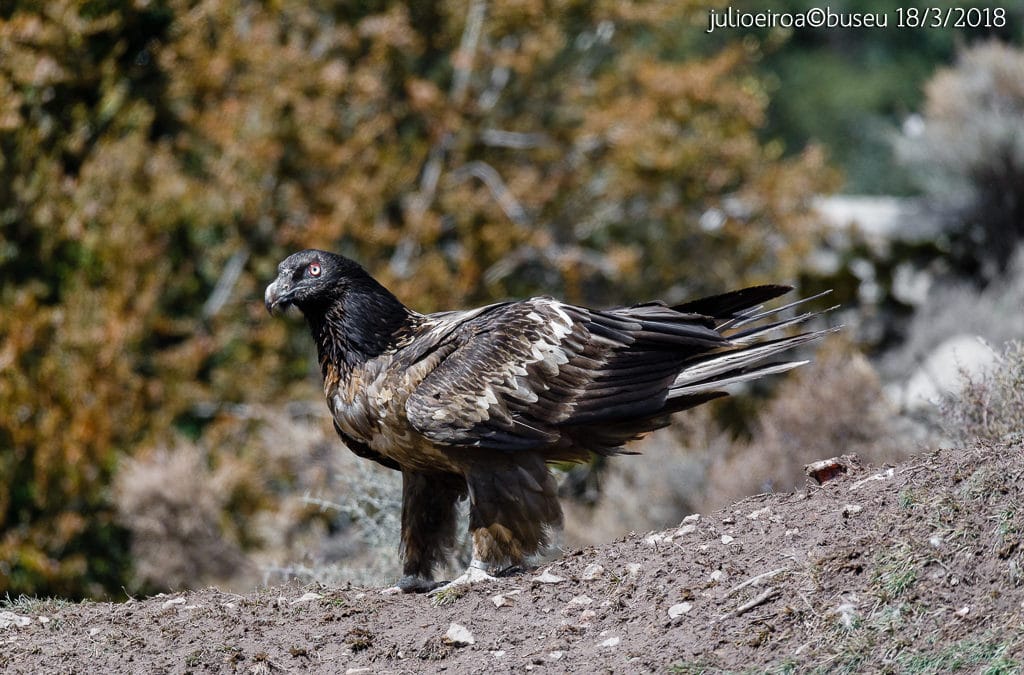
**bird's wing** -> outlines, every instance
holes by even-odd
[[[686,357],[727,344],[703,317],[685,316],[663,306],[649,305],[600,313],[542,297],[496,306],[460,324],[452,336],[458,343],[408,397],[405,412],[414,428],[434,443],[505,450],[525,450],[558,443],[564,427],[647,417],[663,412],[668,390]]]

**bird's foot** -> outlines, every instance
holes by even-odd
[[[389,595],[403,593],[422,593],[430,591],[440,586],[442,582],[437,582],[425,577],[414,575],[405,575],[398,581],[396,585],[380,592],[384,595]]]
[[[488,573],[486,564],[478,560],[472,560],[468,568],[462,575],[451,581],[443,585],[437,587],[428,592],[428,596],[435,596],[443,592],[451,590],[458,587],[485,581],[494,581],[498,578]]]

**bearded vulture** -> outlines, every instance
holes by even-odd
[[[272,315],[294,305],[303,313],[316,343],[326,399],[338,434],[355,454],[401,472],[403,481],[401,528],[403,575],[397,588],[408,593],[434,589],[433,573],[456,543],[457,502],[469,498],[473,556],[464,581],[516,566],[545,546],[562,517],[555,480],[546,465],[623,453],[624,444],[669,423],[670,415],[724,395],[723,387],[791,369],[807,362],[772,358],[824,335],[829,329],[776,338],[770,335],[815,315],[778,318],[782,308],[762,312],[760,304],[792,289],[781,285],[755,286],[674,306],[653,302],[597,311],[544,297],[502,302],[471,310],[421,314],[407,307],[351,259],[321,250],[304,250],[285,259],[265,293],[265,305]]]

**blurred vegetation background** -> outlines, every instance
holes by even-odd
[[[105,597],[218,582],[237,586],[295,576],[380,583],[396,571],[398,479],[349,456],[330,428],[308,337],[299,323],[267,320],[260,295],[280,259],[296,249],[323,246],[357,258],[409,305],[426,312],[542,292],[597,306],[657,297],[671,302],[748,283],[792,280],[808,291],[835,285],[853,328],[848,342],[831,346],[815,370],[792,379],[769,406],[734,403],[732,414],[744,414],[739,438],[716,411],[698,413],[646,444],[653,457],[631,459],[571,508],[574,540],[677,520],[681,511],[757,489],[793,485],[804,460],[854,447],[871,457],[892,457],[910,448],[895,406],[886,407],[883,376],[903,378],[939,338],[911,338],[927,295],[907,302],[900,281],[926,272],[928,288],[956,285],[967,305],[1008,303],[1024,278],[1011,253],[1023,232],[1024,105],[1021,9],[1007,9],[1006,27],[988,30],[783,30],[706,32],[708,2],[451,1],[437,3],[208,0],[15,0],[0,7],[0,593]],[[820,214],[821,197],[837,190],[919,196],[944,216],[925,237],[878,244],[856,227],[830,225]],[[815,426],[800,406],[846,410]],[[641,508],[628,496],[642,488],[650,496]],[[777,2],[778,11],[811,7],[811,3]],[[1018,328],[1003,324],[996,337],[1009,340]],[[891,11],[897,4],[877,0],[870,11]]]

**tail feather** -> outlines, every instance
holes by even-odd
[[[777,315],[785,311],[823,297],[832,293],[831,288],[820,293],[804,298],[799,299],[790,303],[762,312],[763,305],[752,307],[719,325],[717,329],[722,330],[736,329],[741,326],[773,316]],[[823,310],[826,312],[831,310]]]
[[[803,360],[769,364],[749,370],[745,370],[732,375],[726,375],[709,381],[680,386],[674,385],[670,388],[670,399],[702,393],[712,390],[716,390],[731,385],[757,379],[769,375],[783,373],[808,363],[808,360]]]
[[[768,333],[792,326],[800,324],[837,308],[838,305],[819,312],[807,312],[788,319],[784,319],[768,324],[751,328],[737,333],[727,335],[729,341],[735,344],[748,344]]]
[[[803,365],[807,361],[795,361],[762,365],[755,368],[750,368],[767,359],[805,343],[818,339],[840,329],[836,327],[773,340],[726,351],[701,355],[697,360],[684,367],[671,386],[669,396],[673,398],[716,389],[726,385],[750,380],[770,374],[781,372]]]

